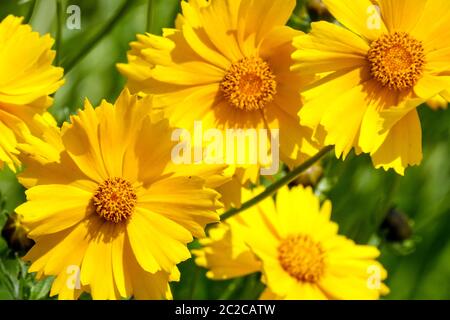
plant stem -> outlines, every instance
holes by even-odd
[[[125,0],[118,10],[117,10],[112,18],[108,22],[103,25],[101,29],[84,44],[75,56],[71,60],[67,59],[61,62],[66,74],[70,72],[74,66],[84,58],[101,40],[104,37],[112,31],[112,30],[120,20],[127,12],[135,1],[133,0]]]
[[[193,300],[194,298],[197,285],[198,279],[200,274],[200,270],[198,266],[196,266],[194,271],[194,275],[192,277],[192,283],[189,294],[189,300]]]
[[[154,11],[153,4],[154,0],[148,0],[147,16],[147,20],[146,31],[151,33],[153,30],[154,15]]]
[[[24,23],[27,24],[29,23],[33,15],[36,4],[36,0],[32,0],[29,6],[29,7],[28,11],[24,19]]]
[[[224,221],[237,214],[249,208],[274,194],[278,190],[292,181],[296,179],[299,175],[310,167],[319,160],[325,155],[333,149],[333,146],[327,146],[322,149],[316,154],[302,164],[295,168],[291,171],[285,176],[269,186],[261,193],[253,198],[242,204],[241,208],[232,208],[223,214],[221,216],[221,221]]]
[[[246,278],[242,277],[240,278],[238,278],[232,281],[224,291],[218,300],[228,300],[239,287],[241,287],[241,286]]]
[[[376,224],[377,230],[381,225],[388,214],[389,210],[392,207],[393,201],[392,201],[398,188],[400,181],[400,176],[396,173],[392,173],[393,177],[390,184],[387,187],[386,199],[384,200],[384,204],[382,204],[380,214],[377,216],[375,216],[376,220]]]
[[[55,40],[55,52],[56,50],[55,64],[58,65],[60,64],[60,53],[62,37],[62,15],[61,17],[62,9],[62,5],[60,0],[56,0],[56,6],[57,26]]]

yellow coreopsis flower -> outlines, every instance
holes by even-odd
[[[51,65],[56,53],[50,49],[55,41],[49,35],[41,36],[36,32],[32,32],[31,26],[22,24],[22,19],[9,15],[0,24],[0,44],[2,55],[0,61],[0,167],[4,163],[14,171],[21,164],[20,156],[25,155],[43,162],[57,160],[59,155],[59,146],[57,142],[58,129],[55,122],[46,110],[53,103],[49,95],[55,92],[63,83],[63,69]]]
[[[200,239],[199,242],[202,246],[202,249],[191,250],[196,257],[195,261],[198,265],[208,269],[206,274],[208,278],[216,280],[224,280],[242,276],[261,271],[261,264],[250,250],[244,241],[245,229],[251,226],[246,225],[245,220],[240,216],[248,214],[241,214],[228,220],[226,223],[222,223],[209,230],[208,237]],[[244,190],[244,196],[251,192]]]
[[[375,260],[380,254],[376,247],[365,245],[358,245],[348,238],[337,234],[338,225],[330,221],[331,203],[327,200],[321,207],[319,200],[314,194],[311,188],[296,187],[290,190],[283,187],[276,196],[276,203],[270,198],[234,217],[212,229],[209,238],[202,239],[203,248],[195,251],[196,263],[209,269],[208,276],[214,279],[227,279],[260,271],[263,275],[262,281],[266,284],[266,288],[260,299],[377,299],[389,289],[381,282],[388,276],[381,264]]]
[[[172,132],[167,121],[158,114],[151,114],[151,98],[139,99],[124,91],[113,106],[104,101],[95,110],[87,100],[84,110],[71,117],[71,124],[66,123],[62,129],[62,141],[64,148],[59,162],[42,165],[36,162],[29,164],[19,180],[30,189],[26,192],[27,202],[15,210],[23,216],[23,222],[30,230],[29,235],[36,243],[24,259],[33,261],[29,272],[37,272],[38,277],[56,275],[50,295],[58,294],[60,299],[76,299],[82,291],[89,291],[94,299],[113,299],[133,296],[139,299],[171,298],[168,280],[176,280],[179,276],[176,264],[191,257],[186,244],[192,241],[193,236],[203,237],[205,224],[219,220],[216,210],[220,205],[217,201],[218,193],[205,185],[219,182],[223,166],[175,165],[171,160],[171,150],[174,144],[170,139]]]
[[[202,121],[203,129],[258,129],[279,130],[281,160],[290,165],[300,162],[317,151],[317,145],[310,141],[312,130],[299,125],[297,113],[302,104],[299,92],[302,85],[311,81],[312,76],[303,77],[290,71],[293,37],[303,33],[284,25],[291,15],[296,4],[295,0],[254,0],[250,1],[236,0],[192,0],[181,2],[182,13],[178,16],[175,29],[164,29],[162,38],[151,34],[138,35],[138,41],[131,43],[132,48],[128,55],[128,64],[119,64],[118,68],[128,79],[128,85],[132,91],[147,94],[154,94],[158,105],[163,107],[172,125],[191,130],[195,121]],[[241,166],[246,169],[237,173],[241,182],[249,181],[256,182],[259,169],[257,165]]]
[[[295,38],[294,44],[298,49],[293,55],[295,62],[293,69],[301,73],[320,74],[322,78],[302,94],[307,101],[300,112],[301,123],[315,129],[320,140],[325,136],[325,143],[335,145],[336,155],[345,157],[354,146],[357,153],[363,152],[371,155],[374,165],[386,169],[393,168],[402,175],[406,166],[419,164],[422,160],[421,127],[416,107],[439,94],[449,99],[446,93],[450,87],[450,71],[449,58],[450,2],[446,0],[323,0],[330,11],[343,26],[327,22],[313,23],[311,34]]]

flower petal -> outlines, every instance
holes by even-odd
[[[97,300],[116,299],[117,297],[115,286],[114,284],[112,260],[112,245],[115,225],[110,223],[104,223],[99,217],[96,222],[92,222],[96,226],[89,226],[91,231],[89,245],[86,251],[82,264],[80,278],[83,285],[89,285],[92,297]]]
[[[375,40],[383,34],[387,33],[386,27],[381,17],[372,1],[368,0],[322,0],[336,19],[345,26],[357,34],[362,36],[371,41]]]
[[[378,0],[379,3],[383,20],[385,22],[386,26],[391,33],[398,31],[410,32],[419,21],[424,12],[425,6],[427,1],[419,0]]]
[[[217,199],[219,194],[211,189],[204,188],[205,181],[195,176],[185,176],[177,177],[173,177],[161,180],[151,185],[149,189],[139,196],[139,205],[168,219],[179,226],[182,226],[193,233],[196,236],[200,237],[204,236],[204,228],[206,224],[218,221],[218,216],[215,211],[218,207]]]
[[[82,189],[66,185],[44,185],[31,188],[26,192],[28,201],[16,209],[17,213],[23,216],[24,222],[30,229],[29,237],[35,237],[46,234],[54,233],[68,228],[76,224],[89,216],[92,212],[90,205],[92,194]]]
[[[295,60],[292,70],[302,73],[318,73],[343,70],[351,68],[354,69],[367,65],[366,55],[370,48],[368,42],[362,39],[358,36],[350,31],[334,24],[326,22],[318,22],[312,24],[312,30],[310,34],[299,36],[294,39],[294,45],[298,50],[293,53],[291,57]]]
[[[392,168],[398,173],[403,175],[405,168],[411,165],[420,165],[422,158],[422,132],[419,118],[416,110],[414,109],[405,116],[392,127],[382,145],[372,155],[372,160],[376,168],[382,167],[386,170]]]
[[[162,270],[170,272],[176,264],[189,258],[190,254],[187,248],[186,244],[192,241],[192,236],[190,232],[175,222],[161,215],[142,208],[136,208],[134,213],[127,225],[127,234],[133,251],[140,266],[146,271],[152,273]]]

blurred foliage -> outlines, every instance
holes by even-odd
[[[389,272],[388,284],[392,292],[386,299],[450,299],[450,176],[448,160],[450,155],[449,134],[450,113],[446,111],[434,111],[423,105],[419,110],[423,129],[424,160],[421,166],[407,169],[405,177],[373,168],[368,157],[351,155],[343,162],[331,156],[323,160],[324,176],[316,186],[316,191],[323,199],[330,198],[333,203],[333,219],[340,224],[340,232],[360,243],[368,243],[379,246],[382,251],[381,260]],[[0,20],[9,14],[29,17],[33,28],[43,34],[50,32],[54,38],[58,34],[57,7],[63,10],[59,12],[63,25],[67,18],[66,7],[73,4],[81,7],[81,30],[70,30],[62,26],[61,31],[59,59],[62,63],[80,55],[80,50],[108,23],[125,1],[129,2],[125,14],[118,19],[110,30],[83,53],[83,57],[65,77],[67,84],[55,95],[55,104],[50,110],[60,123],[64,121],[79,108],[86,97],[94,104],[98,104],[103,98],[112,101],[118,96],[125,82],[115,67],[116,62],[126,62],[126,52],[137,33],[150,32],[160,34],[163,27],[172,27],[179,8],[179,0],[153,0],[150,5],[146,0],[20,0],[3,0],[0,5]],[[192,259],[181,264],[182,277],[181,282],[173,284],[174,297],[178,299],[256,299],[263,289],[258,274],[230,281],[211,281],[205,278],[205,270],[197,268]],[[32,274],[27,274],[27,266],[19,257],[19,253],[12,250],[7,239],[0,237],[0,299],[47,299],[52,278],[37,282]],[[18,183],[13,173],[6,169],[0,172],[0,230],[17,206],[25,200],[24,190]],[[331,20],[329,14],[310,5],[319,1],[300,0],[288,25],[307,32],[310,28],[310,23],[319,19]],[[394,242],[386,234],[386,216],[393,207],[405,216],[412,233],[409,238]],[[403,227],[392,222],[389,228]],[[195,242],[191,245],[195,248],[199,244]],[[83,299],[90,298],[84,294]]]

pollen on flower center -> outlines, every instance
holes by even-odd
[[[242,58],[237,62],[233,63],[220,84],[220,88],[224,96],[232,106],[245,111],[252,111],[264,108],[269,102],[273,101],[277,87],[275,76],[271,70],[267,62],[258,57]]]
[[[291,276],[302,282],[316,283],[324,273],[325,265],[324,257],[325,253],[320,244],[316,242],[309,236],[300,234],[287,237],[281,243],[278,248],[278,259],[283,269]]]
[[[117,223],[124,221],[132,215],[137,202],[137,196],[133,187],[130,182],[122,178],[117,177],[113,178],[110,178],[104,181],[98,188],[94,194],[93,203],[96,213],[105,220]]]
[[[383,85],[395,90],[405,90],[413,87],[422,76],[425,63],[425,52],[422,42],[411,37],[408,33],[402,32],[394,32],[396,33],[381,36],[380,38],[372,42],[371,47],[366,58],[370,61],[371,75]]]

